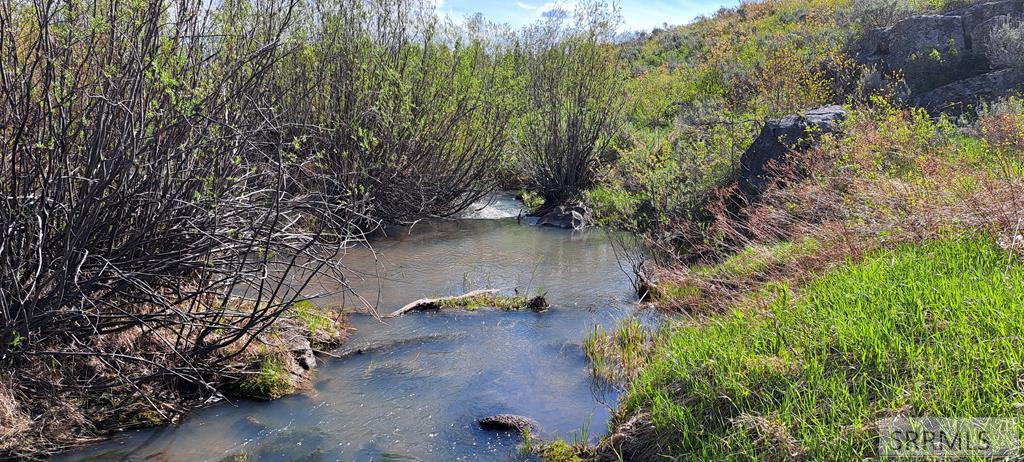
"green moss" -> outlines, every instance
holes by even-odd
[[[523,296],[508,296],[497,294],[482,294],[469,297],[457,297],[442,299],[437,303],[437,309],[458,309],[470,311],[474,311],[485,308],[493,308],[508,311],[517,311],[530,309],[535,310],[540,310],[545,309],[548,305],[543,296],[539,296],[531,298]]]
[[[291,310],[297,320],[307,331],[310,342],[315,348],[328,349],[339,344],[345,336],[344,323],[338,320],[328,307],[321,307],[307,300],[303,300],[293,304]]]
[[[579,455],[577,449],[563,440],[556,440],[556,441],[541,448],[538,452],[541,459],[545,462],[583,462],[583,460]]]
[[[796,453],[806,460],[834,459],[838,454],[857,460],[873,457],[877,442],[872,426],[877,419],[901,413],[907,415],[1020,417],[1022,397],[1018,379],[1024,372],[1024,353],[1017,340],[1024,335],[1024,264],[985,238],[951,238],[877,253],[860,263],[848,265],[825,275],[804,287],[798,296],[783,290],[764,314],[753,314],[741,308],[700,324],[675,327],[653,361],[634,383],[622,406],[627,414],[649,413],[661,439],[658,444],[668,459],[733,460],[737,453],[755,458]]]
[[[246,377],[238,384],[238,388],[242,395],[250,398],[272,400],[294,393],[295,387],[291,379],[290,375],[281,359],[273,356],[265,356],[260,362],[258,371]]]

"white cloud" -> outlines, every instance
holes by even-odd
[[[558,12],[572,13],[577,7],[577,3],[574,1],[563,1],[559,0],[559,1],[545,3],[536,9],[538,16],[544,17],[552,14]]]
[[[531,10],[536,10],[538,7],[521,2],[516,2],[516,6],[522,9]]]

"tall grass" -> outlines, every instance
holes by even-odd
[[[700,326],[685,326],[672,331],[661,357],[638,378],[622,407],[629,415],[648,414],[655,430],[646,442],[667,458],[684,457],[714,460],[805,458],[811,460],[873,457],[876,446],[876,419],[892,416],[1019,416],[1021,393],[1018,379],[1024,371],[1024,355],[1018,345],[1024,330],[1024,263],[984,237],[954,237],[875,253],[861,263],[844,266],[807,285],[797,296],[784,289],[765,312],[740,309]]]

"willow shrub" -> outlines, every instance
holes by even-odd
[[[611,41],[617,20],[617,13],[599,2],[577,9],[574,23],[567,23],[564,16],[553,17],[527,30],[521,38],[521,57],[519,61],[526,79],[524,91],[526,108],[520,119],[521,129],[517,142],[528,187],[542,195],[547,206],[556,206],[577,198],[594,184],[600,159],[609,152],[610,143],[617,131],[625,102],[623,93],[624,77],[618,58],[618,51]]]
[[[289,186],[295,181],[285,170],[287,151],[279,142],[281,126],[273,110],[275,94],[264,91],[270,69],[283,53],[281,31],[294,18],[296,3],[287,1],[246,4],[227,2],[214,10],[202,2],[112,2],[105,0],[48,0],[34,3],[7,1],[0,3],[0,144],[0,371],[19,370],[18,380],[34,380],[33,389],[43,400],[25,399],[26,405],[54,400],[47,387],[84,391],[158,383],[191,385],[204,392],[214,391],[209,381],[235,364],[233,358],[284,313],[314,272],[327,277],[336,262],[337,245],[327,245],[322,217],[334,207]],[[46,376],[66,373],[82,378],[65,381]],[[346,228],[332,227],[331,232],[348,233]]]
[[[307,172],[316,172],[310,181],[330,199],[364,204],[368,215],[387,221],[410,221],[429,216],[450,216],[494,189],[497,166],[507,140],[509,89],[488,44],[477,38],[467,38],[438,20],[428,3],[415,0],[331,0],[311,2],[309,14],[292,32],[288,45],[295,50],[276,67],[272,86],[282,95],[281,108],[288,125],[285,142],[296,145],[299,165]]]

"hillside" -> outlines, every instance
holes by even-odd
[[[1019,52],[1024,3],[1017,1],[935,4],[894,1],[819,2],[782,0],[750,3],[679,28],[657,31],[622,46],[637,76],[630,84],[640,102],[630,115],[620,157],[590,196],[605,221],[643,236],[632,260],[642,298],[678,316],[657,329],[645,329],[627,319],[615,330],[593,332],[585,345],[596,375],[619,385],[626,394],[608,435],[596,448],[559,443],[547,448],[547,460],[859,460],[878,456],[879,421],[895,417],[1007,417],[1019,420],[1021,390],[1014,384],[1024,365],[1008,341],[1022,334],[1019,264],[1024,246],[1024,103]]]

